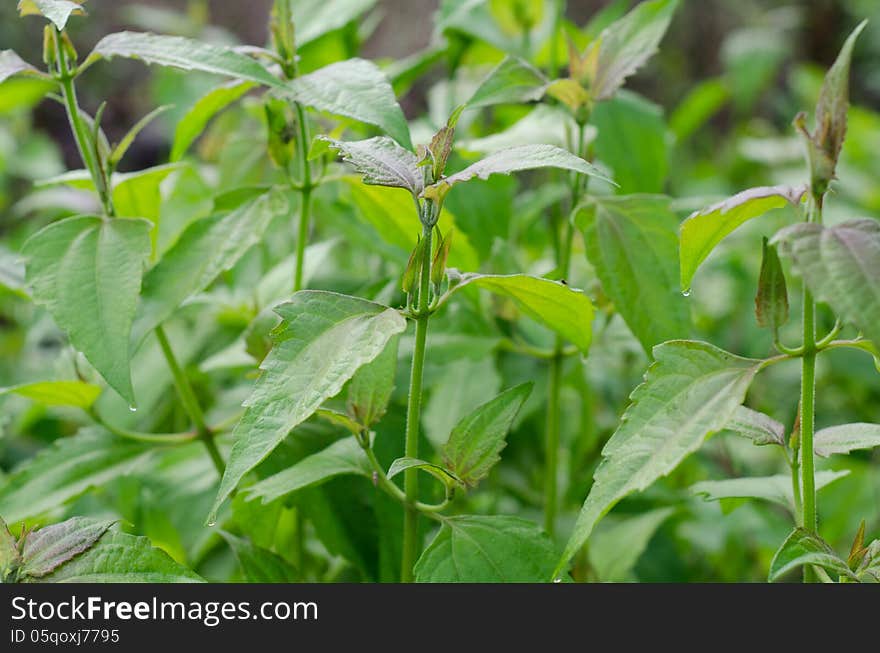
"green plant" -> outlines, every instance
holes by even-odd
[[[825,78],[815,113],[816,130],[808,132],[805,114],[799,114],[794,124],[806,139],[810,183],[801,187],[766,187],[751,189],[692,215],[681,226],[681,289],[688,296],[696,269],[722,239],[745,222],[788,204],[799,208],[806,197],[805,222],[785,228],[763,245],[763,259],[755,305],[758,324],[772,330],[778,355],[762,360],[741,358],[706,343],[691,341],[669,341],[654,348],[655,361],[638,387],[617,431],[603,448],[603,460],[556,573],[560,573],[587,539],[597,522],[621,499],[667,474],[714,433],[727,428],[752,439],[756,445],[780,445],[791,470],[791,500],[797,529],[778,553],[770,576],[775,579],[795,564],[806,565],[805,579],[813,578],[809,572],[817,567],[839,573],[836,563],[791,552],[829,546],[819,539],[816,490],[834,477],[817,480],[814,458],[817,451],[842,453],[877,446],[877,428],[873,425],[851,424],[815,432],[816,357],[823,352],[842,347],[855,347],[877,357],[871,288],[875,286],[877,231],[874,220],[855,220],[832,227],[822,226],[822,211],[846,134],[849,69],[853,48],[864,22],[852,33]],[[753,378],[765,368],[791,359],[801,360],[801,385],[798,415],[791,437],[786,440],[782,423],[742,406]],[[789,307],[784,273],[775,248],[792,261],[803,282],[802,344],[794,349],[779,341],[779,330],[788,319]],[[718,484],[704,483],[697,490],[710,496],[754,496],[764,499],[777,478],[740,479],[733,494],[726,494]],[[833,327],[824,337],[816,338],[816,297],[825,302],[838,318]],[[845,322],[862,332],[855,340],[835,340]]]
[[[790,83],[771,88],[787,53],[781,44],[750,55],[742,29],[722,48],[725,70],[679,102],[680,44],[657,50],[673,19],[688,20],[692,7],[674,0],[614,1],[583,25],[571,23],[565,2],[443,0],[427,47],[402,60],[363,60],[358,51],[380,20],[373,0],[274,1],[266,47],[236,45],[232,34],[209,27],[207,13],[132,12],[126,20],[170,35],[128,31],[103,36],[84,58],[74,48],[86,9],[100,25],[101,8],[62,0],[20,1],[20,13],[45,18],[43,70],[8,50],[0,52],[0,402],[0,573],[3,581],[564,581],[611,581],[784,578],[803,566],[809,580],[876,581],[877,542],[869,542],[879,428],[869,422],[876,398],[862,354],[877,359],[877,222],[843,218],[880,207],[871,189],[878,115],[848,103],[848,82],[857,29],[826,76],[793,64]],[[794,121],[807,146],[810,183],[795,185],[789,140],[774,129],[773,117],[814,96],[819,98],[812,132],[801,115]],[[58,151],[40,130],[44,111],[69,123],[71,153],[84,169],[63,172]],[[116,75],[126,75],[125,112],[107,88]],[[845,560],[834,551],[852,538],[857,514],[866,516]],[[803,297],[788,303],[791,274],[803,279]],[[758,326],[739,319],[753,295]],[[750,188],[718,204],[704,197]],[[119,116],[142,115],[133,128],[120,128]],[[723,239],[726,255],[708,258]]]

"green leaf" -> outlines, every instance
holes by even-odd
[[[291,583],[302,580],[296,570],[285,560],[276,554],[253,543],[249,540],[241,538],[221,530],[220,534],[230,546],[241,568],[246,581],[252,583]]]
[[[81,381],[45,381],[18,385],[4,388],[0,387],[0,395],[7,394],[15,394],[45,405],[56,406],[64,405],[82,408],[88,408],[96,401],[101,392],[101,387]]]
[[[867,423],[853,423],[830,427],[817,431],[814,436],[814,449],[816,454],[825,457],[835,454],[845,454],[855,450],[862,450],[880,447],[880,425]]]
[[[272,87],[277,87],[283,84],[255,60],[228,47],[200,42],[183,37],[158,35],[125,31],[108,35],[101,39],[89,56],[86,65],[99,58],[121,57],[141,60],[145,63],[171,67],[189,71],[197,71],[221,75],[254,82]]]
[[[12,50],[0,50],[0,83],[2,83],[12,76],[19,74],[40,74],[38,70],[22,59],[17,53]],[[3,92],[7,92],[6,88]]]
[[[53,223],[38,232],[25,243],[23,251],[28,260],[26,268],[27,280],[33,291],[34,300],[48,309],[59,326],[67,332],[74,347],[83,353],[96,369],[123,398],[134,404],[135,400],[131,382],[129,340],[145,263],[150,252],[149,223],[145,220],[123,219],[109,219],[93,216],[80,216]]]
[[[285,193],[273,190],[258,197],[232,212],[208,217],[191,223],[176,242],[144,277],[141,300],[134,328],[133,342],[138,344],[147,333],[170,317],[176,308],[211,284],[223,271],[232,268],[250,248],[259,242],[271,221],[289,209]]]
[[[404,188],[414,195],[419,195],[424,188],[424,178],[415,155],[388,137],[374,137],[366,140],[344,142],[321,136],[319,138],[341,153],[343,160],[351,164],[363,178],[363,182],[371,185]]]
[[[591,94],[595,101],[607,100],[623,85],[627,77],[634,73],[657,52],[659,44],[666,32],[677,6],[677,0],[651,0],[641,3],[626,15],[613,23],[602,32],[588,49],[585,59],[595,58],[595,70],[589,81]]]
[[[491,469],[500,459],[500,453],[506,445],[506,437],[519,411],[533,389],[533,383],[524,383],[509,389],[479,407],[461,420],[452,431],[443,449],[444,464],[450,469],[466,484],[474,488],[481,479],[486,477]]]
[[[682,223],[680,254],[681,289],[687,292],[698,268],[718,244],[728,235],[743,224],[772,210],[799,204],[806,191],[806,187],[774,186],[749,189],[708,208],[694,213]]]
[[[51,574],[40,579],[40,582],[63,583],[169,583],[204,582],[198,575],[176,562],[163,551],[152,546],[148,538],[130,535],[118,532],[108,532],[90,549],[59,568]]]
[[[21,558],[17,543],[15,538],[10,531],[5,521],[0,516],[0,583],[11,582],[9,579],[12,574],[17,571],[21,563]]]
[[[256,85],[252,82],[235,80],[213,89],[199,99],[189,110],[178,123],[175,132],[169,160],[173,162],[181,160],[192,144],[204,130],[209,122],[220,112],[238,100]]]
[[[154,119],[173,108],[172,104],[158,107],[142,118],[127,132],[123,138],[113,149],[109,161],[113,168],[123,159],[128,150],[142,130],[148,126]]]
[[[505,275],[491,275],[469,274],[463,276],[462,281],[453,289],[457,291],[470,285],[486,290],[494,294],[511,299],[521,312],[557,333],[576,346],[585,354],[589,348],[592,337],[593,306],[589,299],[583,292],[573,289],[562,283],[543,278],[523,274]]]
[[[373,63],[363,59],[355,58],[331,64],[318,70],[285,83],[284,87],[273,92],[277,95],[308,106],[316,110],[343,116],[378,127],[407,149],[413,149],[408,125],[402,110],[398,104],[393,90],[385,74]]]
[[[273,332],[274,346],[261,365],[262,373],[251,396],[246,402],[246,411],[232,434],[236,439],[208,521],[213,521],[220,506],[245,474],[265,458],[293,429],[316,411],[324,401],[336,395],[359,368],[375,359],[385,348],[390,338],[404,330],[407,322],[397,311],[375,303],[330,292],[316,291],[300,291],[289,301],[275,308],[283,321]]]
[[[725,429],[752,440],[755,445],[764,445],[775,444],[785,447],[785,429],[784,425],[765,414],[740,405],[734,412],[732,417],[725,426]]]
[[[475,108],[501,104],[517,104],[538,101],[543,97],[548,84],[548,80],[541,71],[519,57],[507,56],[499,65],[494,68],[482,82],[466,104],[470,108]]]
[[[788,536],[774,556],[770,566],[769,581],[773,583],[792,570],[805,565],[816,565],[836,576],[843,576],[856,581],[855,576],[846,564],[824,540],[802,528],[797,528]]]
[[[434,199],[442,199],[454,185],[476,178],[487,179],[494,174],[508,174],[521,171],[545,168],[554,168],[573,171],[613,183],[601,174],[597,168],[574,154],[553,145],[523,145],[509,148],[492,153],[461,171],[443,179],[426,188],[421,195]]]
[[[296,44],[300,48],[331,32],[336,31],[355,21],[361,16],[372,9],[377,4],[376,0],[298,0],[291,5],[295,28]]]
[[[22,561],[21,574],[33,578],[45,576],[63,564],[91,548],[113,524],[116,520],[98,520],[81,517],[74,517],[61,523],[50,525],[29,533],[25,537],[22,550]]]
[[[689,306],[679,290],[676,260],[678,253],[678,218],[670,208],[668,197],[636,195],[632,196],[591,198],[576,214],[575,221],[584,234],[587,257],[595,268],[605,293],[612,299],[616,308],[648,353],[656,343],[686,336],[690,330]]]
[[[772,502],[782,506],[794,514],[794,501],[791,475],[781,474],[772,476],[760,477],[749,477],[730,479],[704,481],[696,483],[690,488],[693,493],[701,496],[708,501],[714,501],[733,498],[747,498],[764,500]],[[821,471],[815,474],[816,489],[818,490],[849,474],[849,469],[840,471]]]
[[[656,346],[653,353],[655,361],[647,371],[644,382],[632,392],[630,405],[625,412],[617,429],[602,451],[603,459],[594,475],[594,483],[584,504],[557,571],[561,570],[587,540],[595,525],[616,503],[633,492],[644,490],[658,479],[670,473],[689,455],[698,449],[708,436],[724,428],[743,401],[751,381],[762,366],[763,361],[738,357],[706,343],[690,341],[672,341]]]
[[[801,276],[817,300],[827,303],[842,319],[856,326],[866,338],[880,347],[880,222],[872,219],[859,219],[828,227],[815,223],[802,223],[783,229],[772,240],[779,245],[781,254],[793,260],[795,272]]]
[[[847,115],[849,104],[849,79],[852,54],[857,39],[867,24],[867,19],[856,27],[847,39],[836,60],[825,76],[816,109],[815,128],[812,134],[807,134],[813,192],[824,193],[829,183],[834,177],[838,160],[847,133]],[[806,132],[802,125],[802,119],[800,115],[795,124]]]
[[[414,573],[417,582],[449,583],[454,582],[545,582],[550,578],[557,552],[551,539],[536,524],[519,518],[506,516],[470,516],[466,515],[444,519],[441,529],[416,563]]]
[[[661,107],[633,93],[623,91],[613,99],[597,104],[591,115],[591,123],[598,131],[593,147],[597,158],[611,170],[613,179],[619,186],[616,191],[620,194],[641,193],[662,193],[665,187],[669,166],[669,151],[666,125]]]
[[[341,475],[358,475],[370,478],[372,469],[360,445],[354,437],[344,437],[322,450],[305,458],[280,472],[258,482],[244,491],[249,500],[261,498],[264,505],[276,499],[307,488],[315,486]]]
[[[388,470],[386,478],[390,479],[409,469],[418,469],[429,474],[438,480],[448,489],[456,487],[464,487],[464,482],[454,473],[450,470],[440,465],[415,458],[409,457],[402,457],[394,460]]]
[[[671,508],[662,508],[619,520],[604,528],[598,528],[592,538],[589,549],[590,564],[601,582],[625,582],[632,579],[632,571],[658,529],[675,511]]]
[[[64,30],[71,15],[86,15],[84,9],[80,6],[86,0],[78,0],[74,1],[66,0],[19,0],[18,5],[19,16],[36,15],[41,15],[45,17],[55,25],[59,31]]]
[[[763,246],[762,263],[759,278],[758,289],[755,299],[755,310],[758,325],[765,328],[770,328],[775,331],[789,320],[789,306],[785,276],[777,254],[775,246],[768,245],[768,240],[764,237]]]
[[[10,524],[39,516],[66,503],[94,487],[100,487],[121,476],[125,476],[143,464],[153,451],[150,446],[118,438],[102,431],[81,433],[58,441],[25,462],[5,478],[0,486],[0,513]]]
[[[356,419],[359,424],[369,427],[378,422],[385,413],[394,387],[394,381],[397,368],[399,337],[393,337],[386,346],[382,353],[371,362],[359,369],[353,377],[349,388],[348,399],[348,412]]]

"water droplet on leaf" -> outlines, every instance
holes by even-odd
[[[690,297],[692,291],[691,288],[688,288],[681,292],[684,297]]]
[[[137,406],[133,404],[132,404],[128,406],[129,411],[132,412],[136,412],[137,410]]]

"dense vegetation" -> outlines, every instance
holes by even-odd
[[[786,44],[794,13],[730,35],[723,75],[701,80],[666,109],[626,86],[646,71],[661,75],[655,54],[677,49],[667,33],[685,8],[675,0],[613,1],[583,25],[567,19],[565,2],[445,0],[437,12],[431,44],[401,61],[369,61],[357,52],[379,17],[373,0],[274,1],[266,47],[236,45],[219,30],[155,10],[138,15],[142,24],[186,33],[116,32],[84,44],[76,29],[104,9],[101,2],[22,0],[20,26],[36,39],[42,21],[43,62],[27,61],[10,49],[0,50],[0,407],[0,576],[5,581],[615,581],[790,580],[860,582],[880,581],[878,373],[880,364],[880,200],[875,185],[880,114],[848,103],[866,23],[854,24],[825,70],[792,62]],[[85,106],[77,88],[116,66],[150,66],[155,105],[122,132],[105,122],[108,103]],[[60,149],[37,125],[41,110],[66,129],[73,169],[64,170]],[[134,166],[140,140],[158,137],[162,157]],[[138,90],[97,85],[106,98]]]

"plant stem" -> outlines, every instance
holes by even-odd
[[[206,422],[199,403],[186,375],[180,366],[173,352],[163,327],[159,325],[155,330],[156,336],[170,369],[178,395],[184,408],[197,431],[199,438],[206,448],[218,473],[222,477],[225,470],[225,464],[213,438],[213,434]]]
[[[800,482],[800,461],[799,456],[800,446],[799,444],[793,448],[790,462],[792,489],[794,502],[796,526],[803,527],[803,509]]]
[[[560,424],[562,368],[565,359],[564,352],[565,341],[557,335],[555,344],[554,355],[550,360],[547,410],[545,428],[545,449],[544,528],[549,535],[554,535],[558,501],[557,494],[558,454],[560,442]],[[570,214],[577,206],[586,187],[581,181],[579,176],[575,173],[572,183],[569,215],[566,221],[564,237],[558,252],[558,272],[564,280],[570,273],[574,227]],[[577,155],[582,156],[585,145],[585,123],[578,123],[578,132]]]
[[[428,311],[429,301],[433,227],[427,225],[422,228],[424,241],[418,304],[418,314],[415,320],[416,324],[415,341],[411,372],[407,412],[405,442],[405,453],[407,457],[418,458],[419,442],[419,425],[421,405],[423,372],[426,350],[426,343],[429,315]],[[404,523],[401,576],[401,582],[413,582],[413,569],[418,553],[418,510],[415,505],[418,498],[418,469],[412,468],[404,471],[404,489],[406,500]]]
[[[813,447],[815,403],[815,366],[816,358],[815,335],[815,303],[809,290],[805,286],[803,297],[803,317],[804,353],[802,357],[801,390],[801,407],[800,422],[801,426],[800,449],[801,453],[803,496],[803,527],[815,534],[817,527],[817,520],[815,490],[814,454]]]
[[[304,263],[306,246],[310,230],[311,214],[312,178],[311,165],[308,159],[309,128],[305,111],[300,103],[295,103],[299,128],[298,149],[298,156],[302,170],[300,185],[301,202],[296,255],[296,262],[294,284],[294,292],[301,290],[303,286]]]

